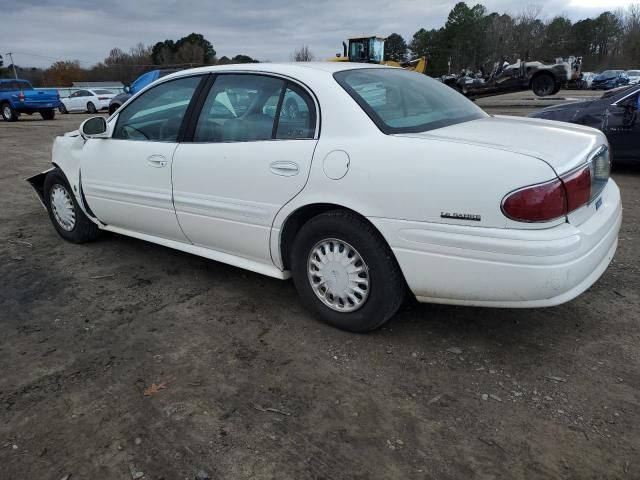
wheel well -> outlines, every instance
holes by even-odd
[[[359,213],[353,210],[340,205],[327,203],[317,203],[303,206],[295,211],[285,220],[280,237],[280,250],[282,262],[285,269],[289,269],[290,257],[291,250],[297,234],[304,224],[314,217],[328,211],[337,210],[342,210],[347,211],[359,216],[369,223],[368,219]],[[372,225],[384,241],[387,242],[378,231],[376,227]]]
[[[545,75],[549,76],[553,79],[554,83],[558,83],[555,75],[551,71],[547,70],[543,70],[535,73],[531,78],[530,82],[530,86],[532,86],[535,79],[541,76],[541,75]]]

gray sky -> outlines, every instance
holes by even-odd
[[[340,51],[342,40],[362,33],[384,35],[397,31],[409,41],[415,31],[422,27],[429,29],[443,25],[456,0],[316,0],[220,0],[214,1],[158,0],[109,0],[102,2],[87,2],[83,0],[0,0],[2,23],[0,30],[0,54],[13,50],[17,65],[46,67],[56,59],[76,59],[89,66],[105,58],[112,47],[119,47],[126,51],[139,42],[151,45],[168,38],[177,39],[192,32],[202,33],[214,46],[218,56],[231,56],[242,53],[261,60],[288,61],[291,51],[306,43],[318,59],[328,58]],[[517,13],[530,4],[541,6],[543,18],[565,13],[573,21],[630,4],[633,0],[488,0],[481,2],[490,11]],[[49,59],[26,54],[39,54]],[[87,3],[99,4],[88,8]],[[466,2],[471,6],[478,0]]]

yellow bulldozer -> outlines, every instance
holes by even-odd
[[[427,62],[425,57],[421,57],[407,62],[398,62],[390,60],[385,60],[384,49],[385,38],[377,36],[371,36],[367,37],[356,37],[348,39],[348,45],[343,41],[343,52],[330,59],[330,61],[345,62],[376,63],[376,64],[400,67],[422,73],[426,73]]]

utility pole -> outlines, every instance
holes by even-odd
[[[12,52],[8,52],[7,54],[9,57],[10,58],[13,70],[15,79],[17,80],[18,78],[14,61],[13,62]]]

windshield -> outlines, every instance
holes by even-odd
[[[621,72],[622,71],[616,70],[607,70],[602,73],[601,76],[607,78],[618,76]]]
[[[0,91],[18,91],[33,90],[33,88],[29,83],[25,81],[14,80],[0,83]]]
[[[112,94],[112,92],[108,90],[98,89],[100,90],[95,90],[91,91],[95,94],[102,95]]]
[[[334,78],[353,98],[383,132],[389,134],[423,132],[489,116],[472,102],[449,87],[425,75],[400,69],[371,68],[348,70],[335,73]]]
[[[640,76],[640,70],[630,70],[626,72],[628,76],[634,76],[632,77]]]

